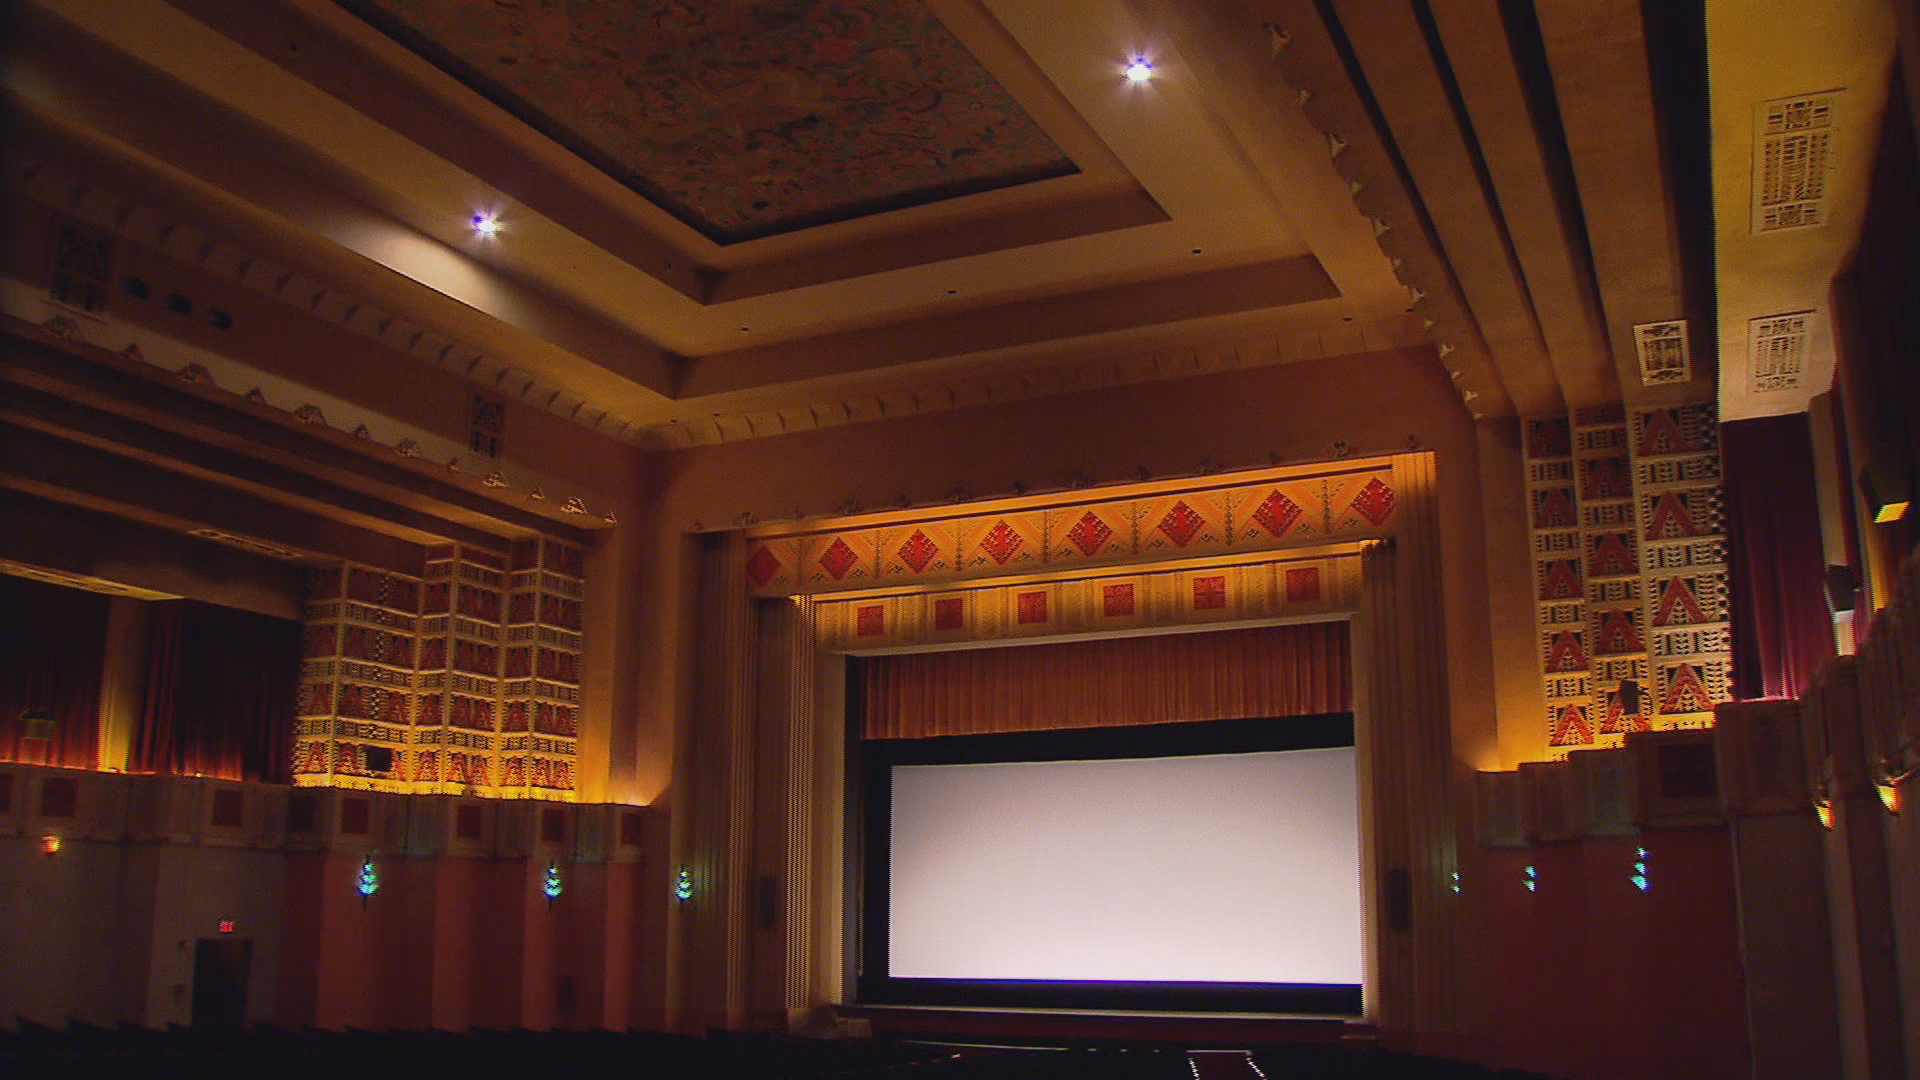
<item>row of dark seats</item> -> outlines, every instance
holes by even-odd
[[[1471,1063],[1368,1046],[1361,1048],[1332,1044],[1291,1044],[1258,1048],[1252,1051],[1253,1064],[1270,1080],[1551,1080],[1539,1074],[1517,1069],[1494,1069]]]
[[[1194,1075],[1184,1050],[1155,1046],[1104,1046],[1062,1050],[961,1047],[876,1039],[812,1039],[770,1034],[715,1031],[703,1036],[650,1031],[481,1029],[469,1031],[282,1028],[262,1025],[241,1029],[106,1027],[75,1022],[58,1028],[22,1019],[11,1032],[0,1028],[0,1076],[36,1076],[123,1067],[143,1078],[189,1076],[202,1079],[295,1080],[434,1073],[484,1077],[606,1071],[629,1080],[1187,1080]],[[1287,1044],[1254,1049],[1251,1060],[1269,1080],[1545,1080],[1532,1074],[1380,1049],[1329,1044]]]
[[[1168,1049],[1096,1049],[1059,1050],[944,1047],[876,1039],[818,1039],[717,1031],[704,1037],[660,1032],[476,1030],[466,1032],[289,1029],[261,1026],[231,1030],[71,1024],[62,1028],[22,1020],[13,1032],[0,1031],[0,1076],[37,1076],[106,1069],[149,1077],[191,1076],[203,1080],[316,1080],[411,1074],[470,1076],[556,1075],[572,1071],[605,1072],[631,1080],[1190,1080],[1185,1053]]]

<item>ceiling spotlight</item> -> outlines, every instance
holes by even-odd
[[[470,221],[475,232],[486,237],[496,236],[501,227],[498,218],[492,214],[475,214]]]
[[[1152,79],[1154,74],[1154,67],[1145,57],[1135,57],[1124,69],[1123,73],[1126,79],[1135,83],[1143,83]]]

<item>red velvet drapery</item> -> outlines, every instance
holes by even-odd
[[[1329,622],[1013,647],[998,647],[872,657],[860,662],[857,689],[862,733],[867,738],[901,738],[1343,712],[1353,707],[1347,622]]]
[[[133,770],[284,783],[288,781],[301,652],[300,623],[189,600],[154,603],[148,623],[148,668],[145,701],[129,764]]]
[[[100,697],[109,601],[108,596],[0,573],[0,761],[16,761],[89,769],[97,767]],[[49,712],[53,718],[52,739],[26,739],[22,715],[30,709]]]
[[[1834,653],[1832,626],[1823,587],[1825,565],[1819,523],[1811,438],[1806,413],[1728,422],[1721,427],[1728,519],[1733,647],[1733,689],[1735,698],[1797,697],[1809,688],[1815,668]]]

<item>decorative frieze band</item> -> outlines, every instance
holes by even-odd
[[[1093,496],[1082,492],[1007,503],[996,509],[929,511],[875,516],[846,522],[749,530],[747,535],[746,578],[751,595],[766,597],[958,581],[1290,548],[1391,536],[1397,503],[1390,459],[1377,458],[1273,470]]]

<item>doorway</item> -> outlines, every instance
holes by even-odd
[[[200,939],[196,942],[193,980],[191,1025],[196,1028],[239,1029],[245,1027],[247,1016],[247,999],[251,954],[251,941],[247,939],[222,937]]]

